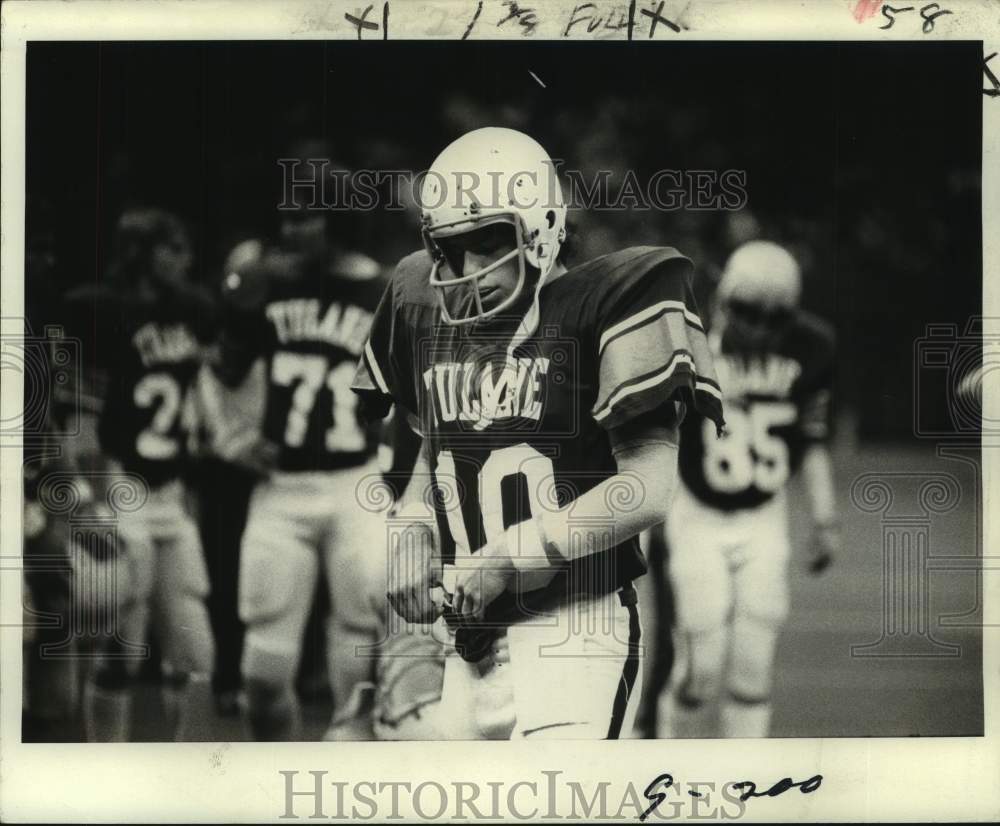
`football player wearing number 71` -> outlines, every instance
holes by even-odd
[[[294,683],[301,657],[303,639],[318,581],[326,586],[332,606],[327,621],[327,669],[334,696],[334,713],[327,740],[365,736],[339,725],[356,685],[369,680],[374,660],[357,652],[374,643],[379,619],[364,597],[368,578],[385,578],[380,571],[371,572],[366,563],[385,561],[369,552],[383,534],[382,521],[355,498],[365,479],[376,475],[377,432],[361,423],[350,384],[382,286],[378,263],[346,248],[343,213],[313,208],[309,200],[329,171],[327,148],[309,143],[298,152],[304,158],[326,158],[327,163],[298,163],[288,203],[280,211],[280,244],[246,241],[230,254],[222,291],[225,313],[216,372],[229,393],[219,410],[253,407],[248,400],[258,395],[261,409],[241,414],[256,420],[243,438],[220,440],[245,444],[241,455],[226,456],[253,466],[263,475],[253,491],[240,551],[238,609],[247,627],[241,665],[245,696],[244,712],[253,740],[299,740],[300,714]]]
[[[670,570],[675,596],[680,648],[686,649],[686,662],[660,700],[659,737],[763,737],[768,735],[771,712],[770,694],[776,641],[788,609],[787,569],[789,545],[786,485],[792,472],[801,466],[815,525],[814,539],[807,565],[815,574],[827,567],[840,542],[835,517],[832,469],[827,444],[830,434],[830,403],[834,364],[834,341],[829,325],[799,309],[800,269],[790,253],[772,242],[754,241],[742,245],[729,258],[718,287],[709,339],[725,395],[727,433],[720,439],[696,422],[683,425],[679,463],[681,480],[666,527]]]
[[[424,438],[422,454],[400,508],[415,521],[391,552],[387,598],[403,620],[444,625],[453,645],[447,658],[441,700],[450,727],[441,736],[459,739],[540,737],[614,739],[630,728],[638,704],[641,635],[634,580],[646,572],[637,534],[664,519],[675,479],[678,425],[685,414],[700,423],[707,415],[713,432],[722,426],[721,395],[691,289],[692,263],[671,247],[637,247],[575,265],[567,262],[566,209],[553,163],[537,141],[512,129],[486,128],[467,133],[445,149],[427,172],[421,192],[424,249],[403,259],[379,305],[354,384],[372,417],[382,416],[393,402],[406,410]]]

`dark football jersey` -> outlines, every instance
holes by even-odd
[[[280,447],[278,467],[286,471],[325,471],[354,466],[365,462],[377,449],[377,428],[370,427],[360,418],[358,398],[350,389],[355,367],[370,330],[373,312],[384,287],[375,262],[356,254],[342,259],[326,271],[302,271],[294,258],[271,252],[243,272],[228,275],[224,287],[225,304],[228,309],[221,350],[223,378],[240,375],[256,357],[266,359],[267,390],[262,425],[262,435]]]
[[[191,389],[203,359],[204,347],[215,330],[215,309],[208,293],[192,285],[149,298],[105,288],[79,290],[70,296],[75,331],[82,336],[86,360],[102,374],[102,402],[98,430],[102,450],[122,463],[125,470],[139,474],[153,487],[180,476],[190,455],[191,441],[197,437],[197,414]]]
[[[403,259],[381,302],[354,385],[373,416],[382,416],[393,400],[413,413],[428,443],[444,563],[475,552],[510,526],[534,516],[543,508],[563,508],[617,472],[608,430],[673,401],[687,402],[693,419],[706,415],[721,425],[721,398],[701,324],[691,294],[691,263],[671,248],[628,249],[573,268],[543,287],[537,327],[528,337],[511,342],[520,319],[493,319],[468,326],[442,325],[435,292],[428,282],[431,261],[423,251]],[[601,554],[585,556],[561,572],[541,595],[607,591],[644,573],[646,567],[634,537]],[[621,501],[609,491],[607,524],[588,527],[606,533],[618,508],[628,508],[630,492],[622,491]],[[515,595],[510,593],[489,607],[488,617],[502,618],[515,610]]]
[[[750,351],[728,329],[720,336],[710,335],[718,377],[724,393],[727,431],[720,439],[695,420],[682,424],[679,464],[682,481],[699,500],[723,510],[757,507],[775,495],[798,468],[807,444],[828,440],[831,430],[831,393],[834,370],[834,336],[828,324],[801,311],[764,352]]]

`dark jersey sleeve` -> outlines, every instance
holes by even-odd
[[[671,248],[640,248],[627,251],[625,260],[616,263],[604,277],[595,304],[596,352],[594,356],[599,369],[597,399],[590,413],[603,428],[611,429],[674,400],[683,402],[689,410],[709,418],[721,429],[723,423],[721,395],[704,330],[691,287],[692,263]]]
[[[412,255],[400,262],[376,309],[369,336],[364,348],[351,388],[361,397],[363,414],[368,420],[385,418],[394,403],[399,405],[414,418],[418,414],[417,391],[414,385],[409,325],[406,318],[406,310],[400,298],[406,281],[419,277],[420,258]]]
[[[393,361],[393,352],[397,343],[396,309],[394,305],[392,282],[385,289],[374,316],[370,333],[359,362],[351,388],[361,398],[363,414],[367,420],[384,419],[399,395],[395,373],[391,368]]]
[[[108,394],[108,375],[116,372],[126,348],[124,328],[125,307],[116,292],[103,286],[88,285],[69,292],[63,301],[62,316],[66,326],[66,334],[79,342],[81,361],[81,373],[74,388],[80,399],[82,409],[91,413],[99,413]]]
[[[815,317],[802,313],[797,326],[796,337],[798,345],[802,352],[801,359],[805,369],[794,390],[800,412],[798,423],[799,438],[805,443],[821,443],[829,441],[833,434],[833,395],[836,359],[836,341],[832,327]]]
[[[383,468],[383,477],[395,501],[399,500],[409,483],[422,445],[422,438],[410,427],[407,414],[397,407],[390,419],[383,427],[381,436],[391,458]]]

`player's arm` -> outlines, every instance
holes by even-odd
[[[829,449],[825,444],[813,444],[808,447],[803,455],[802,468],[803,478],[810,504],[814,527],[813,541],[808,565],[811,573],[819,573],[829,566],[840,547],[840,532],[836,512],[834,485],[833,465]]]
[[[802,477],[810,507],[814,527],[808,566],[811,573],[819,573],[827,568],[840,548],[840,533],[836,507],[833,463],[829,447],[829,441],[831,430],[830,391],[828,384],[812,395],[803,407],[800,426],[806,442],[802,460]]]
[[[607,430],[619,473],[586,494],[586,509],[573,509],[573,519],[588,517],[600,500],[614,502],[614,490],[633,492],[640,498],[631,500],[615,522],[615,545],[664,520],[673,495],[680,424],[686,414],[710,418],[720,431],[723,425],[721,394],[692,287],[693,266],[689,260],[670,248],[651,249],[636,258],[631,270],[606,281],[594,322],[597,371],[597,398],[590,412],[596,422]],[[543,541],[555,544],[561,555],[574,553],[560,547],[565,541],[564,518],[556,511],[542,516]]]
[[[426,439],[421,445],[409,482],[389,517],[396,526],[389,534],[394,537],[389,551],[390,557],[388,569],[387,598],[397,614],[408,622],[419,623],[433,622],[440,612],[440,607],[433,599],[433,590],[441,584],[442,570],[437,529],[433,512],[429,505],[432,479]]]
[[[546,555],[570,562],[589,554],[600,553],[639,534],[643,531],[665,521],[675,486],[680,417],[677,403],[669,402],[664,406],[619,426],[609,433],[618,472],[581,496],[566,508],[542,512],[536,520],[539,538]],[[608,502],[628,502],[628,506],[615,513],[613,519],[608,521]],[[572,524],[598,526],[603,518],[606,527],[582,529],[586,536],[573,538],[582,531]]]
[[[280,450],[278,446],[262,437],[261,427],[267,391],[267,382],[264,360],[256,359],[237,387],[226,386],[208,365],[204,365],[197,375],[195,387],[199,416],[204,425],[210,450],[215,455],[224,460],[248,469],[259,475],[266,475],[276,467]]]
[[[802,463],[803,478],[810,504],[810,510],[815,525],[828,525],[836,523],[836,509],[834,489],[833,464],[828,446],[818,443],[808,446],[804,453]]]
[[[119,367],[115,360],[123,348],[120,317],[122,312],[116,296],[103,289],[84,287],[70,292],[65,299],[63,308],[69,334],[82,342],[82,361],[80,373],[70,378],[75,384],[72,395],[80,400],[75,423],[70,429],[75,431],[75,437],[66,441],[67,452],[80,470],[92,474],[121,472],[120,464],[116,458],[125,450],[121,442],[123,411],[122,393],[118,381]]]

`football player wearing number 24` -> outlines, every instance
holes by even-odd
[[[209,586],[197,525],[188,508],[183,477],[197,449],[198,412],[192,387],[214,328],[214,308],[208,293],[191,282],[192,249],[187,230],[177,216],[157,208],[127,209],[116,223],[112,261],[103,281],[77,289],[67,296],[71,325],[93,347],[86,360],[94,362],[89,381],[90,410],[81,417],[81,433],[70,445],[78,465],[92,482],[94,501],[110,500],[109,490],[99,490],[126,472],[144,480],[149,489],[134,496],[140,506],[118,513],[119,548],[114,584],[116,626],[113,637],[102,642],[99,659],[84,688],[83,715],[88,741],[129,741],[132,692],[151,625],[155,625],[163,650],[164,681],[161,694],[171,735],[177,740],[193,736],[190,727],[207,708],[207,685],[213,663],[213,643],[206,603]]]
[[[801,289],[799,266],[790,253],[775,243],[757,240],[742,245],[729,257],[717,290],[709,340],[725,394],[728,433],[721,440],[693,422],[683,425],[680,453],[680,482],[666,530],[670,548],[669,567],[675,594],[680,646],[686,650],[685,663],[661,698],[659,737],[765,737],[769,732],[771,709],[770,696],[777,637],[788,610],[788,560],[790,551],[786,489],[791,474],[801,466],[814,521],[814,539],[806,565],[812,573],[821,573],[830,563],[839,546],[832,468],[827,444],[831,433],[831,391],[834,363],[834,340],[829,325],[798,308]]]
[[[639,532],[664,519],[674,484],[679,424],[685,416],[722,428],[721,394],[691,288],[692,263],[671,247],[641,247],[615,252],[575,266],[568,263],[566,209],[552,161],[536,140],[513,130],[492,127],[472,131],[454,141],[435,159],[421,191],[423,249],[403,259],[379,304],[354,383],[370,417],[382,417],[392,403],[405,410],[423,437],[422,453],[400,509],[414,519],[408,535],[391,549],[388,600],[406,621],[438,623],[452,642],[446,662],[441,702],[451,725],[441,736],[458,739],[541,737],[588,739],[616,738],[630,727],[639,700],[641,633],[634,581],[647,570],[638,543]]]

